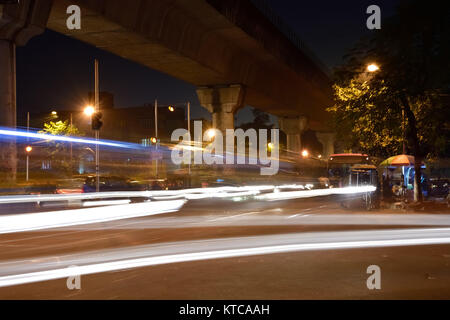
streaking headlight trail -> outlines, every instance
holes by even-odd
[[[113,147],[122,148],[133,148],[133,144],[129,143],[123,143],[113,142],[102,140],[97,140],[91,139],[70,137],[66,136],[45,134],[39,133],[22,131],[18,130],[2,129],[0,127],[0,136],[15,137],[29,138],[33,139],[42,140],[58,141],[67,142],[87,144]]]
[[[316,250],[334,250],[364,248],[444,244],[450,244],[450,228],[434,229],[373,230],[365,231],[357,231],[298,233],[293,234],[230,238],[195,241],[185,241],[101,251],[69,255],[60,257],[57,262],[51,257],[38,259],[34,263],[25,264],[21,261],[13,261],[0,264],[0,287],[3,287],[64,278],[77,275],[83,275],[165,264],[237,257]]]
[[[373,186],[362,186],[360,187],[332,188],[328,189],[303,190],[301,191],[276,192],[255,196],[256,199],[261,200],[267,200],[271,201],[280,200],[284,200],[300,198],[320,196],[336,195],[349,194],[354,194],[370,192],[374,192],[377,188]]]
[[[89,208],[24,214],[4,216],[0,216],[0,234],[20,232],[72,226],[125,219],[147,216],[176,211],[180,209],[186,201],[183,200],[175,200],[171,201],[148,202],[131,204],[118,205],[95,208]]]

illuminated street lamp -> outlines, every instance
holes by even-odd
[[[150,139],[153,144],[156,144],[157,140],[155,137],[153,137]]]
[[[268,145],[267,146],[269,151],[273,151],[272,150],[274,146],[274,144],[272,143],[268,143]]]
[[[174,112],[175,110],[176,109],[172,106],[169,106],[168,109],[170,112]]]
[[[309,154],[308,150],[304,149],[301,154],[301,155],[305,158],[309,156]]]
[[[371,72],[375,72],[379,70],[380,69],[379,66],[374,63],[372,63],[367,66],[367,71]]]
[[[95,108],[92,106],[87,106],[84,110],[84,114],[88,116],[92,116],[95,112]]]
[[[29,154],[32,150],[32,147],[31,146],[27,146],[25,149],[26,153],[27,151],[26,162],[26,180],[28,183],[29,179]]]
[[[208,137],[211,139],[212,139],[216,136],[216,132],[215,129],[209,129],[207,132]]]

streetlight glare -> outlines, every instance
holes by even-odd
[[[55,116],[57,115],[57,112],[56,111],[52,111],[51,114]]]
[[[92,116],[95,112],[95,108],[92,106],[87,106],[84,110],[84,114],[88,116]]]
[[[28,151],[28,153],[32,151],[32,147],[31,146],[27,146],[25,149],[27,153]]]
[[[216,135],[215,129],[209,129],[207,132],[208,137],[211,139],[215,137]]]
[[[170,112],[174,112],[175,110],[173,106],[169,106],[168,108]]]
[[[309,154],[308,150],[304,149],[306,150],[303,150],[301,154],[302,154],[303,157],[308,157],[309,155]]]
[[[367,67],[367,70],[370,72],[374,72],[379,70],[379,66],[373,63],[371,65],[370,63]]]

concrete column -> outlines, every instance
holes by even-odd
[[[15,47],[25,45],[29,39],[36,35],[41,34],[45,29],[52,5],[52,0],[21,0],[20,4],[0,5],[0,127],[16,128],[16,66]],[[1,165],[6,173],[5,181],[15,181],[17,172],[17,152],[14,139],[0,144],[0,157]]]
[[[286,134],[287,138],[287,150],[291,152],[300,153],[302,147],[301,138],[301,134],[307,129],[308,123],[308,119],[303,116],[298,116],[294,117],[279,117],[279,123],[280,129]]]
[[[243,107],[245,91],[242,85],[231,85],[229,86],[203,87],[197,89],[197,94],[201,105],[212,113],[212,117],[213,127],[222,131],[225,136],[225,129],[234,129],[234,115],[237,110]]]
[[[16,86],[15,63],[15,44],[6,40],[0,40],[0,127],[16,128]],[[15,140],[13,139],[0,142],[0,157],[1,165],[6,175],[5,179],[8,181],[13,181],[16,179],[17,163],[17,156]]]
[[[316,132],[316,136],[320,143],[322,144],[323,148],[323,159],[328,159],[329,156],[334,153],[335,133],[327,132]]]

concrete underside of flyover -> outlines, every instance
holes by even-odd
[[[328,117],[325,108],[331,105],[331,89],[328,77],[302,52],[292,44],[254,7],[248,1],[238,0],[222,2],[218,1],[193,0],[185,1],[156,0],[150,1],[128,0],[124,9],[124,2],[116,0],[59,0],[54,2],[48,23],[48,28],[113,53],[124,58],[162,72],[200,87],[211,87],[237,84],[245,87],[245,95],[243,105],[249,105],[278,116],[293,116],[303,115],[324,123]],[[68,16],[66,9],[71,3],[81,6],[81,30],[68,30],[66,23]],[[253,36],[254,24],[259,31],[259,39]]]
[[[311,120],[309,128],[318,131],[330,131],[327,127],[328,115],[325,108],[332,104],[330,80],[323,70],[312,57],[292,43],[248,0],[231,0],[227,1],[209,0],[128,0],[125,5],[122,0],[22,0],[19,5],[0,5],[0,56],[3,66],[0,70],[0,111],[2,115],[1,126],[16,127],[15,56],[15,45],[25,45],[30,38],[43,32],[46,27],[148,67],[195,85],[201,104],[212,113],[213,125],[220,129],[234,128],[234,113],[245,105],[249,105],[282,118],[304,118]],[[1,156],[14,181],[17,161],[14,142],[1,150]],[[67,23],[68,18],[67,7],[75,4],[81,7],[81,29],[69,30]],[[289,133],[292,151],[298,152],[300,131]],[[327,151],[332,149],[327,143]]]

